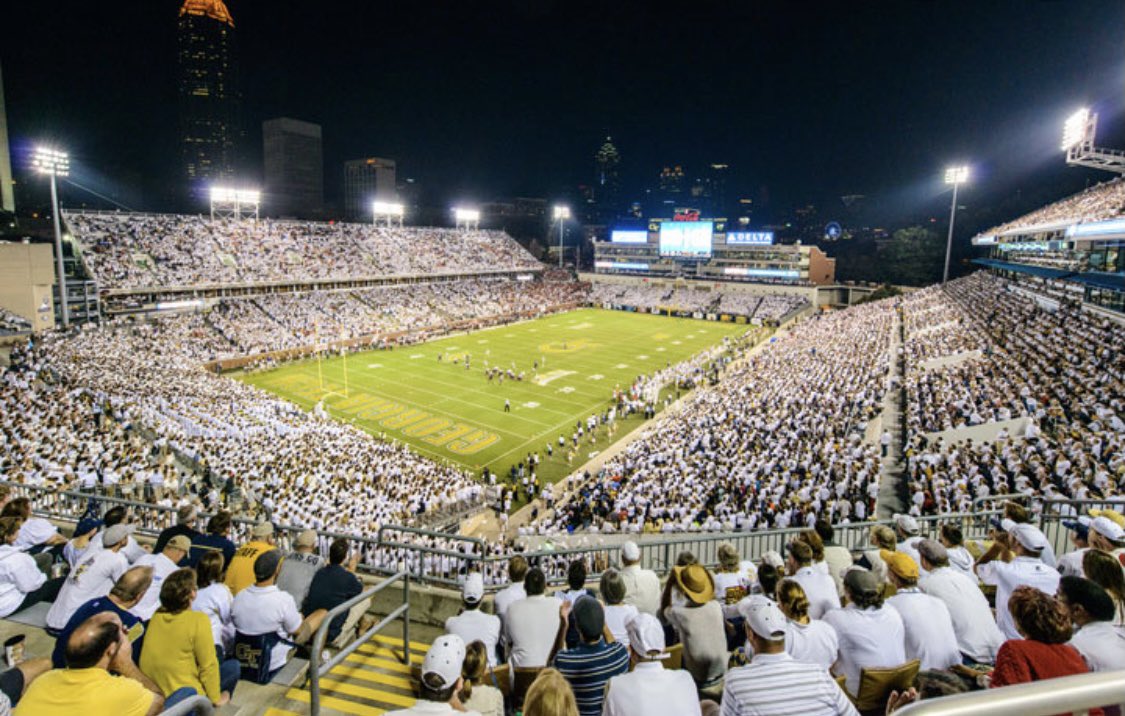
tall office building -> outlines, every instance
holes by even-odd
[[[596,175],[595,180],[595,191],[597,203],[617,210],[620,199],[620,178],[619,174],[620,154],[609,136],[595,154]]]
[[[372,216],[372,201],[379,200],[393,201],[396,196],[396,165],[394,160],[390,159],[372,157],[346,161],[344,167],[344,202],[345,216],[352,220],[370,220]]]
[[[308,218],[318,218],[323,210],[323,167],[322,134],[320,125],[289,118],[278,118],[263,122],[264,200],[267,211],[274,215]]]
[[[241,138],[240,107],[235,27],[231,14],[222,0],[184,0],[179,12],[178,29],[178,85],[182,179],[188,183],[190,191],[197,196],[212,182],[228,181],[234,177],[238,145]]]
[[[3,88],[2,73],[0,71],[0,210],[11,212],[15,210],[9,145],[8,140],[6,111]]]

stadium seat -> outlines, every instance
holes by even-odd
[[[896,667],[877,669],[862,668],[858,693],[851,697],[857,710],[864,714],[882,714],[891,691],[908,689],[913,683],[920,669],[921,660],[915,659]]]

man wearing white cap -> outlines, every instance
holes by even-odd
[[[489,665],[493,667],[497,666],[497,647],[501,631],[501,623],[499,617],[482,612],[480,608],[484,595],[483,577],[481,573],[471,573],[466,579],[463,588],[463,605],[461,613],[446,620],[445,625],[446,632],[460,637],[467,645],[478,639],[484,643],[488,657]]]
[[[624,603],[636,606],[639,611],[655,616],[659,610],[661,597],[661,587],[659,578],[653,570],[642,569],[640,565],[641,553],[637,544],[632,541],[626,541],[622,546],[621,552],[622,566],[620,573],[626,588]]]
[[[748,640],[753,648],[754,656],[750,664],[730,670],[725,679],[721,712],[723,716],[781,716],[792,714],[859,715],[850,700],[824,668],[818,665],[796,661],[785,652],[786,618],[776,605],[762,603],[752,604],[745,602],[740,607]]]
[[[69,574],[46,617],[47,630],[61,630],[79,607],[88,601],[107,595],[115,583],[129,568],[129,563],[122,551],[136,526],[119,523],[108,528],[102,535],[103,548],[84,554]]]
[[[916,544],[923,539],[920,535],[920,528],[917,521],[913,516],[905,514],[895,514],[894,519],[895,531],[898,541],[895,551],[904,553],[911,557],[915,563],[920,565],[920,559]],[[924,570],[920,576],[925,576]]]
[[[1042,532],[1027,523],[1013,525],[1009,531],[993,530],[994,545],[976,562],[975,571],[983,584],[997,586],[996,601],[997,625],[1007,639],[1021,639],[1008,608],[1008,601],[1013,591],[1020,586],[1030,586],[1050,595],[1055,595],[1060,577],[1058,571],[1042,562],[1041,556],[1047,545]],[[999,561],[998,557],[1010,551],[1016,556],[1009,562]]]
[[[1125,542],[1125,529],[1119,523],[1100,513],[1090,522],[1088,536],[1090,547],[1103,551],[1118,557],[1125,551],[1122,547]]]
[[[462,685],[462,668],[466,650],[464,641],[457,635],[447,634],[438,638],[431,646],[424,658],[419,689],[420,697],[416,704],[409,708],[390,712],[385,716],[438,716],[444,714],[466,714],[470,716],[481,716],[478,711],[465,711],[458,698],[458,693]]]
[[[656,617],[640,612],[626,626],[629,636],[629,649],[633,671],[611,678],[608,683],[603,712],[603,716],[630,716],[635,713],[650,716],[699,716],[701,709],[695,684],[688,671],[665,669],[660,660],[666,658],[664,631]]]

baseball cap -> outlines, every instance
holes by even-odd
[[[253,566],[255,581],[263,581],[269,578],[275,574],[281,561],[281,556],[279,550],[272,549],[263,553],[256,558]]]
[[[895,525],[908,534],[917,534],[919,531],[919,526],[916,520],[913,516],[906,514],[896,514],[893,518]]]
[[[894,552],[886,550],[880,550],[880,556],[887,565],[889,570],[901,578],[906,579],[917,579],[919,575],[919,569],[913,558],[902,552]]]
[[[422,676],[435,675],[441,678],[441,685],[433,684],[435,688],[444,689],[454,685],[461,678],[466,649],[465,644],[461,637],[454,634],[445,634],[434,641],[430,648],[427,652],[422,665]]]
[[[103,533],[102,542],[104,547],[111,547],[116,545],[129,537],[135,531],[135,525],[129,524],[119,523],[110,527]]]
[[[919,541],[915,546],[921,556],[933,563],[940,563],[948,561],[949,556],[947,548],[938,541],[929,539]]]
[[[636,653],[651,659],[663,659],[669,656],[665,651],[666,644],[663,628],[656,617],[648,613],[640,612],[625,625],[630,641],[630,645]]]
[[[475,572],[468,575],[463,586],[463,597],[464,601],[475,604],[482,600],[484,593],[484,585],[482,573]]]
[[[572,612],[579,634],[586,640],[593,640],[603,633],[605,624],[604,611],[599,601],[587,595],[579,598],[574,604]]]
[[[770,602],[751,604],[740,610],[751,630],[761,638],[770,641],[781,641],[785,638],[787,620],[784,615],[776,605]]]
[[[1039,552],[1048,546],[1045,536],[1035,527],[1027,523],[1014,525],[1009,531],[1009,534],[1028,550]]]
[[[872,597],[879,593],[880,587],[878,578],[870,571],[859,567],[851,569],[845,573],[844,578],[845,586],[852,591],[853,595],[858,596]]]
[[[1088,528],[1094,531],[1112,541],[1117,542],[1125,541],[1125,528],[1106,516],[1102,515],[1093,519]]]
[[[263,538],[271,536],[274,534],[273,524],[267,521],[263,521],[254,526],[251,532],[252,537],[259,538]]]
[[[996,528],[1006,532],[1011,532],[1012,528],[1015,527],[1017,523],[1010,519],[1006,518],[1001,519],[993,516],[990,520],[991,525]]]
[[[641,556],[639,546],[634,541],[627,541],[622,545],[621,552],[623,559],[632,562],[639,560]]]
[[[763,564],[767,564],[776,568],[783,568],[785,561],[777,550],[769,550],[762,554],[761,560]]]
[[[1081,516],[1074,520],[1063,520],[1061,524],[1067,529],[1076,532],[1079,538],[1086,539],[1088,535],[1089,528],[1093,520],[1085,516]]]
[[[187,552],[191,550],[191,540],[185,535],[176,535],[167,541],[165,548],[169,547]]]
[[[1125,528],[1125,516],[1112,509],[1106,508],[1104,509],[1094,509],[1088,510],[1088,514],[1093,518],[1102,517],[1106,517],[1124,528]]]
[[[77,524],[74,534],[76,536],[85,535],[103,526],[104,525],[104,521],[100,519],[91,517],[84,517]]]
[[[294,543],[298,546],[306,546],[311,547],[317,545],[317,534],[315,530],[307,529],[298,534]]]

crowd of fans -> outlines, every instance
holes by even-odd
[[[0,334],[11,333],[19,333],[31,331],[31,323],[26,319],[1,307],[0,308]]]
[[[437,273],[530,269],[540,265],[507,234],[492,231],[379,227],[367,224],[328,223],[264,220],[252,222],[177,215],[96,214],[68,214],[67,223],[82,248],[83,258],[103,288],[128,288],[301,281],[324,279],[355,279],[394,275],[427,275]]]
[[[977,497],[1029,493],[1051,498],[1125,500],[1125,333],[1110,320],[1064,303],[1051,311],[996,277],[982,273],[912,294],[904,300],[908,473],[914,514],[935,514],[967,510]],[[1027,420],[999,431],[994,441],[934,438],[933,433],[1017,419]]]
[[[642,284],[628,285],[608,283],[594,283],[588,300],[595,305],[627,306],[642,310],[665,308],[687,312],[716,313],[743,316],[762,321],[779,322],[809,306],[808,300],[803,296],[780,294],[759,295],[737,291],[713,290],[708,291],[690,288],[671,288]]]
[[[1100,221],[1117,217],[1125,214],[1125,182],[1119,177],[1092,187],[983,232],[983,235],[997,235],[1015,229],[1064,222],[1078,223]]]

